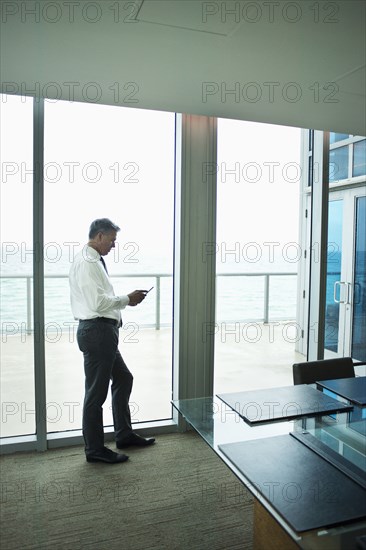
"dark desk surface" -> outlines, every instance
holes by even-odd
[[[335,547],[341,548],[343,537],[348,536],[352,538],[366,530],[366,521],[356,521],[338,528],[334,527],[321,529],[324,536],[318,536],[317,530],[310,533],[299,533],[295,531],[271,502],[258,489],[244,472],[221,450],[221,446],[229,444],[263,440],[277,436],[287,436],[292,439],[290,433],[307,433],[308,437],[320,442],[322,451],[326,454],[328,449],[340,457],[340,462],[346,460],[351,469],[365,469],[365,421],[361,408],[355,406],[351,412],[341,412],[329,415],[320,415],[294,420],[285,420],[255,425],[250,425],[242,420],[240,416],[225,403],[216,397],[194,399],[178,400],[172,403],[186,420],[202,437],[235,474],[246,486],[296,542],[302,549],[330,548],[329,543]],[[294,441],[298,446],[303,444],[299,441]],[[330,542],[328,537],[333,537]]]
[[[366,406],[366,376],[361,377],[344,378],[320,381],[317,381],[316,384],[321,387],[335,393],[351,402],[361,406]]]
[[[296,385],[249,391],[220,394],[217,396],[234,410],[247,422],[251,424],[256,424],[268,422],[275,420],[287,420],[300,417],[311,416],[315,414],[329,414],[344,410],[350,410],[354,407],[335,399],[311,386],[304,384]]]
[[[340,526],[347,522],[362,520],[366,517],[366,490],[360,485],[307,446],[290,435],[283,435],[269,438],[225,444],[219,448],[269,502],[292,528],[299,533],[316,529]]]

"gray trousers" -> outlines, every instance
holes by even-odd
[[[85,386],[85,394],[83,410],[83,433],[85,444],[85,451],[87,455],[103,449],[104,445],[103,414],[103,405],[107,397],[110,382],[111,380],[112,406],[113,418],[116,442],[122,440],[132,432],[129,402],[133,381],[133,377],[126,365],[118,349],[119,329],[115,325],[106,323],[98,320],[79,321],[77,336],[78,345],[84,356]]]

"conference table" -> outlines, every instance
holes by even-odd
[[[220,394],[210,397],[172,401],[173,406],[215,452],[254,496],[254,548],[260,550],[267,548],[274,550],[310,549],[329,550],[361,550],[366,548],[366,376],[356,378],[320,381],[315,384],[290,386]]]

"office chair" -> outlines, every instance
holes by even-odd
[[[293,364],[293,377],[294,385],[315,383],[316,381],[351,377],[355,377],[354,365],[351,357],[346,357],[342,358],[338,358],[306,362]]]

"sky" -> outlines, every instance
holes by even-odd
[[[265,124],[219,119],[218,156],[219,174],[218,181],[218,236],[224,241],[235,241],[239,237],[242,242],[257,242],[272,241],[284,244],[293,240],[298,241],[298,218],[300,179],[300,129]]]
[[[174,178],[174,114],[137,109],[55,101],[47,101],[45,108],[45,243],[55,243],[62,248],[67,243],[86,243],[89,224],[94,218],[109,217],[122,228],[118,237],[121,255],[135,254],[139,258],[171,256],[173,242]],[[264,242],[278,243],[278,251],[289,242],[298,241],[298,218],[300,175],[300,129],[240,121],[220,119],[218,123],[218,161],[217,165],[218,197],[217,239],[219,252],[238,246],[242,252],[252,241],[262,246]],[[32,231],[32,101],[7,96],[1,103],[1,155],[2,159],[1,202],[1,242],[31,247]]]

